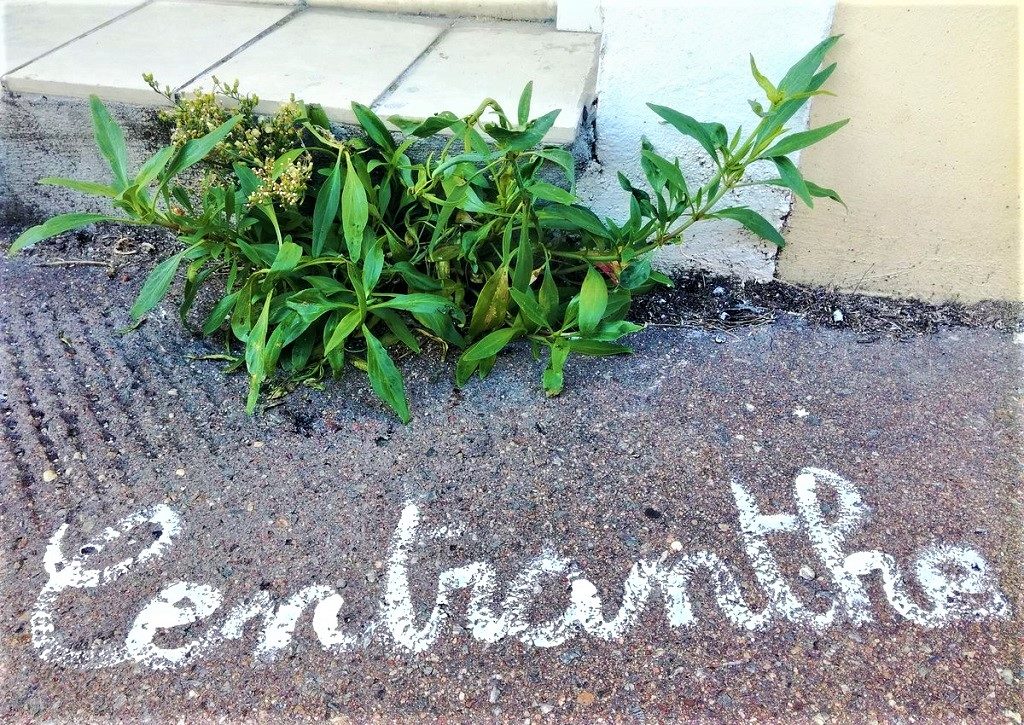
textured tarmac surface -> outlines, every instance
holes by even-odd
[[[26,259],[0,263],[0,549],[2,722],[142,719],[165,721],[417,718],[428,720],[773,720],[822,722],[840,719],[1019,721],[1022,710],[1020,481],[1021,347],[1007,334],[961,328],[906,340],[859,343],[853,334],[781,322],[720,337],[697,331],[649,330],[635,337],[635,356],[574,363],[561,398],[544,400],[526,349],[502,359],[489,380],[456,391],[448,364],[433,357],[405,364],[415,415],[410,427],[395,423],[356,376],[298,394],[253,420],[242,414],[243,379],[221,377],[214,363],[187,359],[209,351],[181,329],[174,314],[155,315],[134,334],[118,334],[140,277],[110,279],[97,268],[38,268]],[[912,573],[918,552],[937,543],[970,547],[982,555],[1010,608],[1009,616],[924,627],[896,614],[876,574],[865,577],[872,618],[858,627],[844,617],[821,629],[779,618],[751,633],[723,616],[705,572],[690,578],[693,626],[671,627],[658,595],[623,636],[608,640],[578,631],[560,646],[541,648],[512,635],[488,645],[468,631],[466,591],[455,593],[430,647],[411,654],[381,625],[359,647],[327,651],[316,637],[308,609],[275,659],[255,657],[261,623],[165,671],[134,660],[91,669],[44,659],[30,621],[49,576],[43,566],[46,543],[63,523],[65,557],[81,553],[97,569],[137,553],[164,532],[142,526],[100,553],[85,549],[105,527],[161,502],[181,516],[181,530],[163,555],[107,583],[61,592],[53,604],[54,637],[71,650],[123,645],[139,612],[166,586],[182,580],[220,590],[224,605],[196,623],[158,633],[160,646],[178,647],[221,625],[229,607],[261,590],[277,601],[313,583],[342,593],[341,627],[354,632],[379,619],[391,565],[389,544],[407,502],[417,504],[424,533],[407,563],[418,627],[432,608],[440,572],[473,561],[490,561],[502,587],[546,547],[573,562],[606,600],[605,617],[614,615],[633,562],[712,551],[730,568],[751,608],[769,605],[742,538],[731,480],[740,482],[766,513],[795,513],[793,479],[808,465],[834,471],[853,483],[871,512],[843,543],[845,552],[876,549],[894,557],[914,602],[927,602]],[[784,532],[766,539],[783,577],[806,608],[820,614],[840,591],[804,535]],[[573,593],[565,575],[551,575],[537,585],[527,618],[537,624],[565,613]]]

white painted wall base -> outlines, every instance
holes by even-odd
[[[703,179],[710,175],[711,163],[693,140],[681,136],[645,107],[648,101],[670,106],[704,121],[722,121],[732,132],[738,124],[751,129],[757,120],[746,103],[762,93],[750,75],[748,55],[753,53],[763,73],[776,80],[803,54],[829,34],[835,1],[831,0],[601,0],[603,44],[598,83],[599,98],[597,154],[601,165],[582,177],[578,187],[585,202],[594,205],[597,213],[619,218],[628,215],[628,199],[617,183],[615,171],[621,170],[639,186],[644,178],[638,162],[641,136],[646,135],[662,154],[681,157],[688,178]],[[731,222],[711,222],[694,226],[694,233],[684,246],[662,251],[658,261],[663,268],[693,266],[752,279],[771,279],[775,268],[775,249]],[[790,192],[778,189],[747,188],[733,201],[749,205],[780,228],[790,208]],[[793,119],[792,128],[806,126],[806,113]],[[774,169],[763,172],[775,177]]]

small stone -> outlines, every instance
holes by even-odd
[[[793,416],[799,418],[804,418],[810,415],[809,411],[803,408],[796,408],[792,413]]]
[[[182,468],[178,468],[175,472],[175,476],[181,477],[185,476],[186,471]]]
[[[175,388],[171,388],[166,391],[167,396],[176,397],[178,394],[178,390]]]
[[[42,480],[47,483],[55,481],[58,477],[57,473],[51,469],[45,469],[42,474]]]
[[[551,713],[554,709],[554,706],[549,704],[540,704],[539,708],[542,714],[546,715]]]
[[[816,574],[811,568],[805,565],[799,569],[799,575],[801,578],[809,581],[815,579]]]
[[[596,698],[596,697],[592,692],[588,691],[583,691],[578,694],[576,699],[577,703],[583,706],[589,706],[593,704]]]
[[[489,704],[497,704],[500,694],[500,690],[495,684],[491,689],[489,695]]]
[[[725,337],[720,335],[716,335],[715,337],[714,335],[713,341],[718,344],[722,344],[726,342],[726,338]]]
[[[680,541],[676,540],[671,542],[670,549],[674,552],[678,552],[683,549],[683,545]]]
[[[1022,722],[1022,717],[1020,713],[1012,710],[1007,709],[1002,711],[1002,714],[1009,720],[1020,725]]]
[[[837,309],[833,311],[832,317],[834,322],[838,324],[844,322],[844,316],[841,310]]]
[[[264,442],[260,441],[255,441],[252,443],[252,447],[257,448],[261,448],[264,446]]]
[[[1002,681],[1007,685],[1013,685],[1014,681],[1014,673],[1009,669],[997,669],[997,672]]]
[[[722,296],[726,294],[726,289],[721,286],[717,286],[712,290],[712,295],[717,296]]]

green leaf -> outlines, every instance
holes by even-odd
[[[272,296],[268,294],[257,322],[249,332],[246,341],[245,358],[247,369],[250,375],[250,385],[246,408],[246,412],[251,414],[255,409],[260,387],[266,376],[265,359],[264,354],[269,318],[269,312]]]
[[[694,138],[717,163],[718,157],[716,150],[716,139],[706,125],[687,115],[664,106],[648,103],[648,107],[684,135]]]
[[[516,260],[512,285],[513,289],[524,290],[528,288],[532,279],[534,259],[533,250],[533,242],[530,235],[530,222],[529,207],[524,204],[521,220],[519,242],[516,253]]]
[[[831,189],[820,186],[812,182],[804,180],[809,191],[813,197],[824,198],[829,198],[839,203],[848,208],[846,204],[838,194],[837,192]]]
[[[371,293],[379,280],[384,264],[384,256],[382,240],[379,240],[368,246],[365,257],[363,261],[362,276],[363,286],[367,294]]]
[[[146,186],[156,179],[163,170],[175,152],[174,146],[167,146],[162,148],[149,158],[142,166],[135,180],[134,184],[141,188]]]
[[[513,288],[510,292],[513,299],[516,303],[523,316],[537,328],[547,328],[549,324],[546,315],[538,303],[534,298],[532,290],[526,289],[524,292]]]
[[[674,164],[653,151],[644,149],[642,152],[642,157],[648,160],[669,184],[669,189],[680,196],[684,196],[688,194],[688,188],[683,174],[678,165],[678,160]]]
[[[42,224],[31,227],[24,232],[16,239],[7,252],[8,256],[12,256],[22,250],[32,246],[38,242],[70,230],[86,226],[101,221],[125,221],[104,214],[82,213],[77,212],[55,216]]]
[[[524,88],[521,94],[518,105],[518,123],[521,127],[528,122],[533,88],[533,82],[529,81]]]
[[[570,206],[558,204],[553,204],[537,210],[537,217],[545,227],[559,229],[586,231],[593,235],[604,239],[611,240],[612,236],[605,225],[590,209],[580,206]]]
[[[138,320],[156,306],[166,294],[176,274],[180,264],[187,250],[183,250],[160,263],[151,271],[144,283],[130,311],[131,316],[134,320]]]
[[[607,322],[601,325],[591,339],[595,341],[608,342],[616,340],[623,336],[637,332],[643,329],[643,326],[624,320],[619,320],[612,322]]]
[[[471,346],[463,354],[461,358],[471,362],[484,360],[497,354],[522,332],[517,328],[504,328],[493,331]]]
[[[607,287],[603,275],[594,268],[590,266],[583,282],[579,296],[578,325],[581,332],[586,335],[593,333],[603,316],[607,307],[608,297]]]
[[[454,302],[447,298],[427,293],[411,293],[396,296],[382,302],[375,302],[369,309],[396,309],[408,311],[417,314],[426,314],[450,310],[456,307]]]
[[[341,185],[340,154],[332,171],[319,190],[314,208],[312,238],[312,257],[319,257],[323,251],[329,231],[335,219],[340,201]]]
[[[208,336],[214,333],[223,323],[227,315],[234,305],[238,296],[238,292],[233,292],[226,295],[214,306],[202,327],[202,335]]]
[[[781,185],[790,189],[800,197],[809,207],[813,207],[813,199],[808,187],[799,171],[793,162],[786,157],[776,157],[772,159],[779,171],[781,179]]]
[[[472,338],[501,325],[504,321],[510,298],[509,290],[508,269],[505,265],[497,269],[484,284],[475,303],[470,322],[469,335]]]
[[[387,128],[378,116],[368,107],[353,101],[352,108],[358,122],[371,140],[375,144],[389,155],[396,151],[393,139]]]
[[[547,320],[549,326],[553,326],[557,321],[557,315],[560,303],[559,292],[553,278],[550,267],[550,263],[545,263],[545,268],[541,286],[538,295],[538,302]]]
[[[548,365],[542,375],[542,383],[547,397],[554,397],[561,393],[564,385],[564,366],[570,352],[568,344],[560,340],[551,347]]]
[[[560,203],[560,204],[571,205],[576,201],[575,195],[563,189],[549,183],[541,181],[535,181],[527,187],[527,191],[533,196],[538,199]]]
[[[104,105],[96,95],[90,95],[90,106],[96,143],[112,170],[115,188],[122,190],[128,186],[127,157],[125,142],[122,130],[112,118]]]
[[[358,261],[360,257],[364,230],[367,224],[369,213],[366,192],[352,164],[350,157],[346,157],[347,170],[342,195],[342,224],[344,236],[349,252],[349,256],[352,261]]]
[[[553,125],[560,111],[554,110],[528,123],[522,131],[516,131],[503,128],[496,124],[488,124],[483,128],[505,151],[527,151],[540,143]]]
[[[533,153],[537,156],[553,163],[561,168],[570,187],[570,192],[575,191],[575,167],[576,161],[572,154],[564,149],[558,148],[535,149]]]
[[[808,131],[795,133],[782,139],[760,155],[760,158],[771,158],[783,156],[816,143],[836,132],[848,123],[850,119],[846,119]]]
[[[324,354],[327,355],[340,346],[363,321],[363,314],[361,310],[357,309],[353,309],[342,318],[334,329],[324,346]]]
[[[118,190],[110,186],[91,182],[59,177],[48,177],[40,179],[38,183],[44,185],[59,186],[90,195],[112,198],[118,196]]]
[[[303,254],[303,250],[301,246],[290,241],[285,241],[279,246],[277,254],[270,269],[271,273],[284,273],[292,271],[298,264]]]
[[[160,178],[169,179],[203,160],[231,131],[237,123],[241,120],[241,116],[236,115],[209,133],[200,138],[187,141],[176,153]]]
[[[409,327],[401,317],[394,310],[377,308],[373,312],[374,315],[383,321],[396,338],[409,348],[413,353],[420,353],[421,349],[415,336]]]
[[[584,355],[593,356],[608,356],[626,354],[632,353],[632,348],[623,345],[605,341],[589,340],[584,339],[582,340],[573,340],[569,341],[569,348],[572,352]]]
[[[821,42],[790,68],[778,85],[778,89],[788,95],[808,91],[810,83],[829,50],[837,43],[841,36],[832,36]]]
[[[365,325],[361,328],[367,344],[367,371],[372,386],[377,395],[394,410],[403,423],[408,423],[411,417],[404,389],[402,377],[385,349]]]
[[[774,227],[761,215],[746,207],[734,207],[716,211],[709,216],[715,218],[730,219],[739,222],[750,231],[780,247],[785,246],[785,240]]]
[[[750,56],[750,64],[753,77],[765,93],[770,103],[774,104],[782,100],[784,96],[759,70],[752,54]]]

